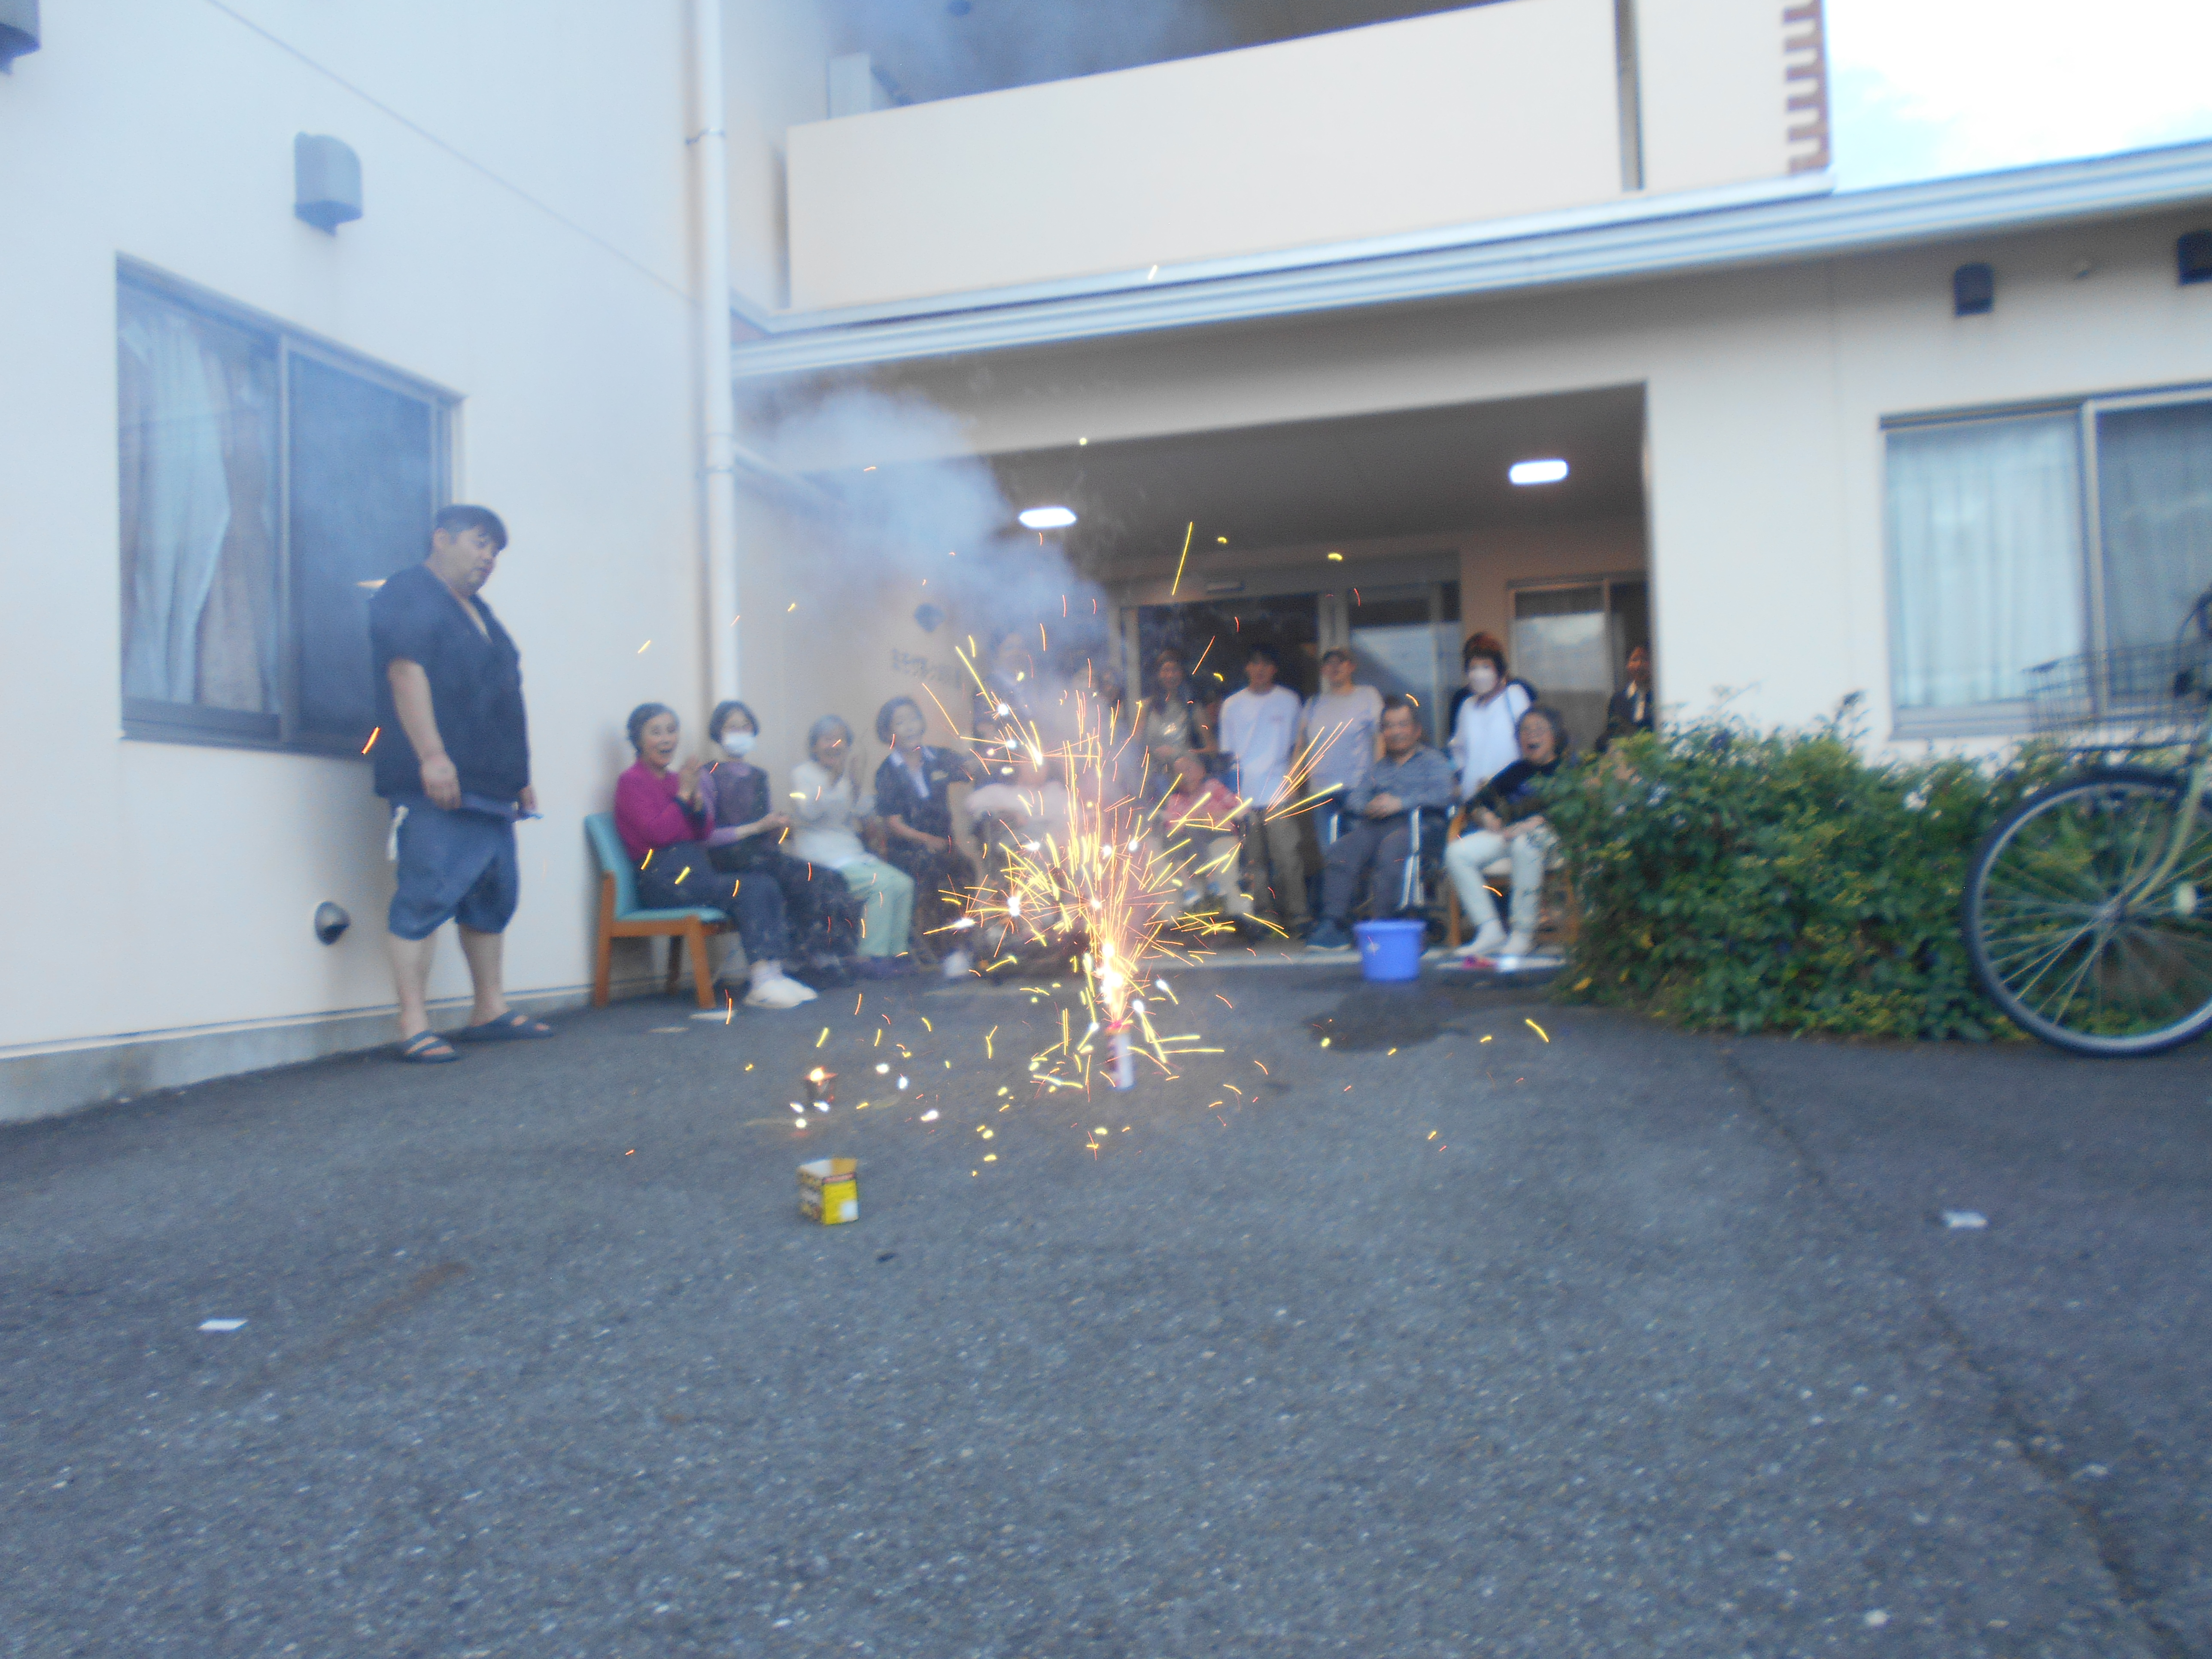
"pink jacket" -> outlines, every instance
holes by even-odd
[[[704,832],[704,818],[679,800],[680,780],[674,772],[657,773],[641,760],[624,770],[617,780],[615,813],[617,830],[633,861],[642,861],[647,852],[683,841],[699,839]]]

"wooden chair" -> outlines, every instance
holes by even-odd
[[[1559,930],[1564,941],[1571,946],[1578,934],[1579,918],[1571,878],[1555,860],[1547,866],[1545,878],[1547,883],[1556,878],[1561,888],[1564,912]],[[1455,951],[1462,945],[1464,930],[1462,913],[1455,884],[1447,880],[1448,947]],[[1510,886],[1511,873],[1510,858],[1495,860],[1480,872],[1488,884],[1505,883]],[[1448,833],[1448,842],[1458,839],[1464,829],[1466,812],[1464,806],[1453,817]]]
[[[698,1004],[702,1010],[714,1007],[712,968],[706,941],[710,933],[722,931],[726,922],[721,912],[705,908],[640,908],[635,872],[617,834],[612,815],[602,813],[586,816],[584,825],[602,869],[592,1004],[604,1007],[610,1000],[612,945],[617,938],[666,937],[671,939],[666,987],[674,989],[684,946],[688,944]]]

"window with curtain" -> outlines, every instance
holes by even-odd
[[[2024,726],[2028,669],[2086,651],[2168,642],[2191,603],[2212,581],[2212,399],[2111,399],[2025,415],[1893,425],[1887,435],[1887,531],[1892,575],[1892,677],[1900,731],[2009,730]],[[2087,507],[2094,480],[2096,513]]]
[[[2113,647],[2172,642],[2182,617],[2212,582],[2212,401],[2098,411],[2095,435],[2106,641]]]
[[[429,521],[442,499],[447,405],[440,394],[161,282],[125,276],[118,289],[118,332],[123,698],[125,728],[131,735],[343,751],[361,749],[373,727],[366,604],[382,579],[424,556]]]
[[[119,298],[118,361],[124,697],[235,732],[276,736],[279,729],[278,422],[276,354],[270,342],[126,287]]]
[[[2081,649],[2083,608],[2079,446],[2075,417],[2059,415],[1893,430],[1888,442],[1888,526],[1897,601],[1893,651],[1896,698],[1899,708],[1950,708],[2008,702],[2026,696],[2027,668]]]

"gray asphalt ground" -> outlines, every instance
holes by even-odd
[[[907,983],[720,1025],[661,1000],[569,1018],[557,1041],[481,1051],[434,1071],[367,1056],[225,1082],[0,1134],[1,1653],[45,1656],[1212,1655],[2212,1655],[2206,1251],[2212,1158],[2206,1053],[2096,1065],[2025,1045],[1915,1048],[1716,1039],[1469,987],[1368,988],[1343,970],[1177,975],[1171,1025],[1222,1048],[1124,1096],[1036,1095],[1027,1059],[1059,1035],[1057,1008],[1009,990]],[[862,1158],[861,1219],[828,1229],[797,1218],[796,1164],[831,1153]],[[797,1132],[787,1101],[816,1061],[839,1072],[837,1109]]]

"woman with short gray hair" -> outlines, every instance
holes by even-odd
[[[871,855],[857,833],[856,821],[873,811],[873,793],[860,787],[858,758],[850,727],[841,717],[830,714],[815,721],[808,734],[808,758],[792,769],[792,816],[798,827],[788,848],[793,857],[834,870],[864,905],[860,949],[861,974],[871,978],[890,977],[903,970],[908,953],[915,890],[914,879],[890,864]]]
[[[1445,967],[1480,970],[1549,964],[1533,957],[1544,874],[1556,842],[1541,813],[1544,785],[1570,757],[1572,744],[1564,720],[1555,708],[1537,704],[1522,714],[1516,727],[1519,758],[1496,774],[1468,806],[1464,834],[1445,848],[1444,865],[1460,895],[1462,908],[1478,925],[1474,941]],[[1510,931],[1501,921],[1483,872],[1499,860],[1510,861]]]

